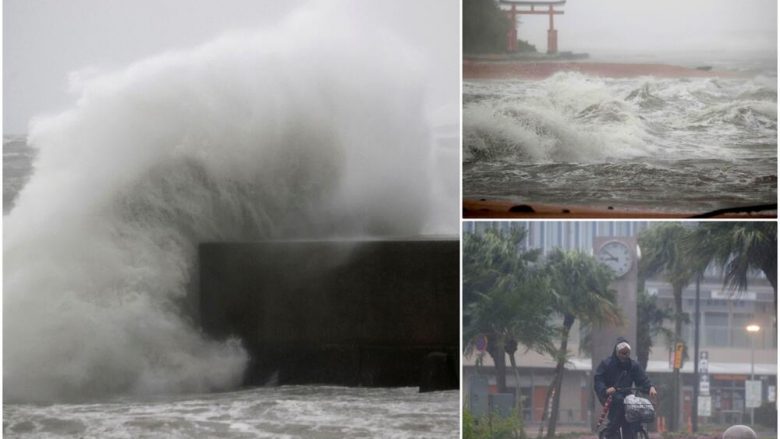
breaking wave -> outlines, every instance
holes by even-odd
[[[776,89],[769,79],[761,77],[745,80],[707,78],[699,79],[662,79],[649,77],[634,79],[606,79],[570,72],[560,72],[542,81],[473,82],[464,84],[464,162],[503,160],[521,163],[600,163],[647,159],[735,157],[741,154],[737,147],[744,138],[759,143],[774,143],[777,126]]]
[[[215,341],[201,334],[189,310],[198,243],[206,241],[404,236],[426,233],[457,233],[457,224],[440,219],[430,198],[438,189],[431,173],[433,142],[425,106],[424,63],[414,49],[376,23],[319,5],[297,13],[275,29],[231,34],[192,50],[171,52],[136,63],[121,71],[96,76],[74,84],[80,95],[77,106],[61,114],[37,119],[31,124],[28,142],[38,150],[34,174],[5,220],[4,323],[4,388],[6,401],[74,401],[124,394],[212,391],[237,387],[248,359],[240,340]]]

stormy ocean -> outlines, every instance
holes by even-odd
[[[4,136],[3,436],[106,438],[170,437],[453,437],[458,435],[459,391],[419,393],[417,388],[354,388],[323,386],[240,387],[249,356],[240,339],[213,339],[202,332],[187,305],[197,273],[197,244],[203,242],[302,239],[368,239],[385,237],[457,234],[458,108],[432,100],[423,52],[380,23],[321,7],[302,10],[272,29],[232,33],[193,49],[168,52],[133,64],[124,69],[74,79],[77,103],[62,113],[34,118],[26,136]]]
[[[396,438],[457,437],[459,430],[459,391],[419,393],[417,388],[352,388],[332,386],[280,386],[216,392],[129,396],[125,395],[102,396],[92,401],[77,394],[72,396],[73,402],[3,402],[3,436],[23,438],[71,437],[88,438],[154,438],[159,437],[182,438],[204,437],[221,438],[339,438],[388,437]],[[20,189],[24,187],[32,174],[37,151],[26,144],[25,136],[12,135],[3,137],[3,163],[4,215],[12,210]],[[439,162],[457,166],[457,133],[449,126],[435,128],[434,137]]]
[[[709,68],[735,75],[727,77],[685,78],[638,77],[634,78],[605,78],[573,72],[559,72],[543,80],[465,80],[463,94],[463,193],[464,198],[509,199],[517,201],[555,204],[608,206],[672,212],[704,212],[724,208],[777,202],[777,78],[776,59],[710,57],[611,57],[591,61],[658,63]]]
[[[459,391],[436,392],[420,394],[416,388],[377,389],[316,386],[283,386],[219,393],[176,396],[146,400],[123,398],[99,403],[42,405],[12,404],[4,408],[4,437],[38,438],[71,436],[82,438],[286,438],[299,437],[322,439],[381,437],[396,438],[457,437],[459,429]]]

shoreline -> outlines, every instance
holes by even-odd
[[[498,219],[502,218],[507,219],[533,218],[538,219],[585,219],[600,218],[623,219],[669,219],[690,218],[706,212],[665,211],[637,207],[610,206],[606,205],[601,206],[593,205],[586,206],[555,204],[543,204],[531,202],[515,201],[508,199],[492,199],[464,197],[462,201],[462,215],[464,219]],[[771,218],[777,218],[777,209],[769,211],[765,210],[751,213],[725,213],[713,217],[715,218],[749,219],[754,218],[766,219]]]
[[[577,72],[588,75],[613,78],[631,78],[645,76],[652,76],[670,78],[697,77],[733,78],[743,76],[736,72],[707,70],[664,64],[640,63],[619,63],[587,61],[583,62],[566,60],[498,60],[492,61],[469,59],[463,59],[462,68],[463,80],[480,79],[544,79],[562,71]]]

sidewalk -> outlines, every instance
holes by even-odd
[[[573,439],[593,439],[597,437],[595,433],[590,432],[587,426],[571,425],[558,425],[556,428],[556,436],[569,436]],[[526,425],[524,429],[526,434],[529,439],[534,439],[538,436],[539,428],[539,423]],[[768,430],[757,430],[756,433],[760,439],[773,439],[778,437],[777,432]],[[720,434],[704,433],[690,434],[690,438],[696,437],[706,439],[720,438]],[[660,439],[663,437],[661,433],[651,432],[649,434],[650,439]],[[545,432],[546,435],[546,427]]]

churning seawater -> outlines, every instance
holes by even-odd
[[[777,202],[777,80],[773,62],[761,71],[740,72],[740,77],[682,78],[643,77],[617,79],[590,76],[573,72],[560,72],[544,80],[465,80],[463,95],[463,191],[466,198],[500,198],[542,203],[628,207],[667,211],[706,212],[714,209]]]
[[[416,388],[378,389],[308,386],[239,390],[249,357],[241,339],[215,339],[203,333],[189,307],[198,273],[197,246],[201,242],[314,239],[380,239],[388,236],[457,235],[458,107],[435,100],[426,50],[398,36],[407,24],[365,14],[364,8],[322,1],[302,9],[271,28],[231,33],[196,48],[164,53],[113,72],[73,76],[77,103],[65,112],[32,119],[27,136],[4,137],[3,434],[7,437],[368,437],[455,437],[458,430],[459,392],[418,393]]]
[[[419,393],[416,388],[377,389],[316,386],[282,386],[213,394],[191,395],[152,400],[137,400],[119,399],[100,403],[40,405],[7,405],[4,409],[4,437],[40,438],[69,436],[83,438],[294,438],[331,439],[376,437],[407,438],[457,437],[459,433],[459,391]]]

